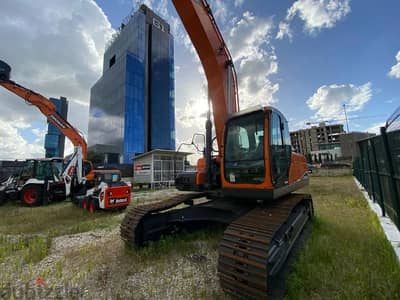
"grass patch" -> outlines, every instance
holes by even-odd
[[[22,257],[22,261],[26,264],[32,263],[36,263],[40,261],[48,255],[49,247],[50,249],[51,240],[50,238],[38,236],[30,237],[26,237],[12,238],[5,236],[0,237],[0,263],[5,261],[7,257],[17,254]]]
[[[102,229],[118,225],[123,217],[120,212],[101,211],[97,212],[93,215],[81,209],[69,202],[63,202],[53,203],[47,206],[35,207],[32,208],[23,206],[20,204],[10,202],[0,208],[0,234],[43,234],[51,237],[88,231],[96,229]]]
[[[219,228],[200,230],[192,233],[184,232],[174,235],[163,236],[159,241],[154,242],[150,242],[144,247],[137,249],[126,247],[126,253],[135,257],[136,260],[144,262],[148,261],[150,262],[155,260],[153,259],[166,259],[172,253],[179,255],[185,255],[189,253],[194,252],[197,248],[194,242],[199,240],[207,242],[210,246],[212,248],[216,250],[223,232],[223,228],[219,227]]]
[[[69,283],[88,290],[88,298],[98,299],[134,297],[140,299],[159,298],[178,299],[226,299],[219,286],[217,275],[218,245],[224,229],[213,229],[167,236],[140,249],[132,249],[125,246],[116,230],[106,231],[106,237],[102,239],[93,238],[93,242],[66,251],[53,262],[37,263],[48,255],[50,243],[53,237],[104,228],[117,229],[124,215],[119,212],[101,212],[91,215],[68,202],[61,202],[42,207],[29,208],[9,202],[0,209],[0,264],[4,264],[5,271],[0,272],[0,283],[28,282],[40,275],[50,284]],[[378,220],[357,188],[351,176],[338,177],[312,177],[310,186],[302,191],[313,194],[315,213],[312,232],[300,254],[289,277],[287,299],[400,299],[400,268],[392,249],[382,231]],[[158,192],[134,195],[131,206],[155,201],[169,196],[173,191]],[[67,243],[70,237],[62,237]],[[1,234],[19,235],[8,237]]]
[[[353,181],[352,177],[311,177],[311,184],[305,191],[311,193],[314,201],[315,215],[312,233],[300,255],[293,272],[289,277],[287,299],[400,299],[400,268],[396,257],[380,226],[376,215],[371,212],[365,200]]]

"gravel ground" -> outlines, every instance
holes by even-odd
[[[194,299],[225,298],[224,293],[220,289],[217,277],[217,245],[218,237],[204,240],[191,239],[174,245],[174,241],[167,243],[167,250],[161,247],[158,254],[157,245],[149,250],[128,249],[121,240],[119,234],[119,225],[111,228],[55,237],[51,239],[47,256],[38,262],[26,264],[16,252],[1,263],[0,282],[0,299],[7,299],[11,296],[17,299],[50,299],[60,298],[83,299]],[[176,190],[135,194],[132,200],[132,205],[155,202],[177,194]],[[9,235],[2,237],[14,242],[23,239],[35,238],[35,236],[46,237],[41,235]]]

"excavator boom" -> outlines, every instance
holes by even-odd
[[[87,143],[78,130],[73,127],[70,123],[61,116],[60,116],[56,110],[56,106],[47,98],[15,82],[11,81],[9,76],[11,69],[5,62],[0,61],[0,85],[7,89],[7,90],[23,99],[28,103],[36,107],[46,116],[47,120],[55,126],[68,138],[69,138],[73,145],[76,147],[80,146],[82,150],[83,159],[86,159],[87,155]]]

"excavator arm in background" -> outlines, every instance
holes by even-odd
[[[72,143],[76,147],[81,147],[83,159],[86,159],[87,155],[87,144],[85,140],[78,130],[76,129],[56,111],[56,106],[47,98],[17,83],[10,80],[10,76],[11,68],[4,62],[0,60],[0,85],[14,94],[25,100],[28,103],[38,108],[47,119],[51,123],[59,129]]]

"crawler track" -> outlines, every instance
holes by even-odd
[[[292,194],[282,199],[272,203],[256,207],[230,224],[225,231],[219,249],[218,274],[222,288],[227,292],[241,298],[252,299],[266,299],[268,295],[268,287],[269,277],[277,273],[284,262],[293,244],[312,214],[312,203],[310,195],[300,194]]]
[[[144,205],[131,209],[126,215],[121,224],[120,229],[121,238],[130,246],[141,246],[144,242],[140,226],[140,221],[147,215],[169,209],[182,203],[190,201],[197,198],[203,197],[206,195],[203,193],[190,193],[172,197],[163,201],[151,204]]]

